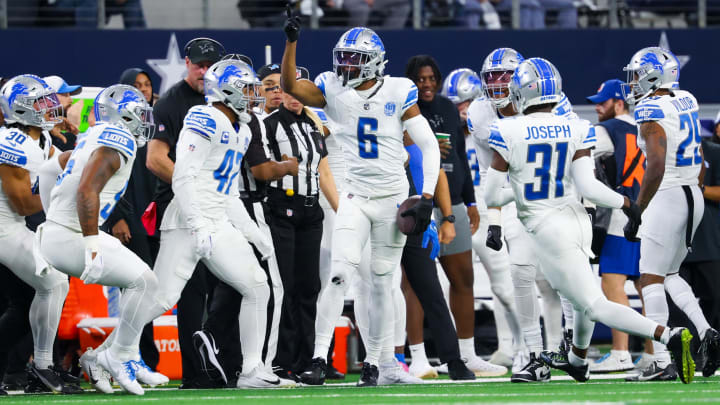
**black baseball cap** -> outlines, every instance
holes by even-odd
[[[272,74],[280,74],[281,70],[280,65],[274,63],[272,64],[268,64],[261,67],[257,72],[259,80],[263,80],[268,76]]]
[[[185,45],[185,55],[189,58],[192,63],[197,63],[207,61],[214,63],[220,60],[226,53],[225,48],[219,42],[209,38],[194,38]]]

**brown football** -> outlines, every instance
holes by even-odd
[[[419,202],[421,197],[418,195],[414,195],[405,200],[398,208],[396,219],[399,230],[403,233],[407,235],[411,234],[415,225],[415,216],[408,216],[402,217],[401,213],[410,208],[414,206]]]

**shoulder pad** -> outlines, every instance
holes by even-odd
[[[316,86],[320,89],[324,97],[326,94],[326,88],[328,83],[337,78],[337,77],[332,71],[327,71],[320,74],[316,77],[314,82]]]
[[[210,108],[212,107],[204,106],[195,106],[190,109],[185,117],[183,124],[183,129],[188,129],[209,140],[210,140],[216,131],[216,122],[211,113]]]
[[[385,80],[389,82],[393,87],[393,91],[397,92],[397,98],[403,100],[402,109],[403,113],[409,108],[416,104],[418,100],[418,90],[415,84],[410,79],[394,77],[387,77]]]
[[[653,98],[647,98],[636,105],[634,113],[635,122],[640,123],[645,122],[654,121],[665,118],[663,110],[659,103],[659,99]]]
[[[507,145],[501,133],[497,122],[490,126],[490,135],[488,141],[489,144],[497,148],[508,149]]]
[[[97,141],[98,144],[109,147],[118,151],[128,158],[132,158],[135,154],[136,144],[134,136],[124,129],[114,125],[106,125],[98,136]]]
[[[4,131],[0,132],[0,164],[7,164],[19,167],[24,167],[29,162],[23,145],[28,136],[13,127]]]

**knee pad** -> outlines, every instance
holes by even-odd
[[[392,281],[392,276],[394,271],[397,270],[397,265],[400,263],[394,263],[392,260],[385,258],[380,257],[372,261],[371,269],[374,276],[389,276],[391,283]]]

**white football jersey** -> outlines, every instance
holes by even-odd
[[[548,113],[535,113],[525,116],[520,116],[498,120],[491,127],[489,141],[490,147],[499,153],[509,164],[509,177],[517,205],[518,217],[531,233],[548,213],[570,204],[580,204],[575,191],[569,171],[573,156],[577,150],[592,148],[596,140],[594,129],[588,121],[575,119],[571,120]]]
[[[477,158],[478,166],[478,171],[480,179],[485,177],[487,170],[491,163],[492,159],[492,151],[489,146],[488,141],[490,134],[490,128],[494,121],[499,118],[492,103],[483,96],[472,101],[468,108],[467,115],[467,123]],[[465,142],[469,145],[471,143]]]
[[[28,171],[30,176],[30,186],[35,194],[38,189],[38,171],[41,165],[48,159],[52,146],[50,138],[43,132],[42,137],[44,137],[44,147],[40,148],[40,139],[35,140],[21,131],[15,128],[3,128],[0,131],[0,164],[4,164],[22,168]],[[12,229],[13,225],[20,224],[24,226],[25,222],[24,218],[15,212],[4,192],[0,192],[0,234],[4,234],[4,231]],[[2,180],[0,180],[0,190],[2,190]]]
[[[691,93],[681,90],[674,90],[674,96],[668,95],[649,97],[637,104],[634,113],[638,128],[644,122],[656,121],[664,130],[667,140],[664,177],[659,187],[660,190],[678,186],[698,184],[698,177],[701,169],[702,159],[700,150],[701,144],[701,135],[697,101]],[[646,145],[643,136],[637,136],[637,142],[642,151],[646,154]]]
[[[325,97],[327,104],[324,109],[330,119],[336,124],[334,135],[342,148],[345,162],[346,172],[344,183],[345,191],[369,197],[376,197],[407,193],[409,187],[403,166],[408,154],[404,150],[402,117],[408,108],[417,103],[417,88],[410,79],[386,76],[378,88],[359,92],[352,88],[343,86],[341,80],[335,75],[323,75],[318,85]]]
[[[135,137],[124,128],[113,124],[98,122],[95,126],[90,128],[78,137],[76,146],[66,164],[65,170],[59,175],[56,184],[52,189],[50,206],[47,215],[47,219],[77,231],[81,233],[81,228],[78,220],[76,195],[83,171],[93,152],[102,147],[113,149],[121,155],[120,162],[120,167],[111,177],[101,191],[98,225],[102,225],[109,216],[124,193],[131,173],[136,153],[136,144]]]
[[[194,196],[175,195],[165,212],[160,230],[184,228],[190,227],[180,209],[177,198],[192,198],[193,203],[199,206],[198,212],[211,227],[218,229],[220,224],[228,222],[227,205],[230,198],[239,199],[239,187],[236,181],[241,167],[242,158],[246,152],[252,136],[249,127],[240,123],[237,130],[224,113],[210,105],[199,105],[191,108],[185,117],[182,130],[179,135],[176,152],[176,161],[191,159],[199,160],[200,169],[195,177]],[[206,154],[196,153],[197,142],[211,142]],[[176,164],[175,170],[181,170],[186,166]]]

